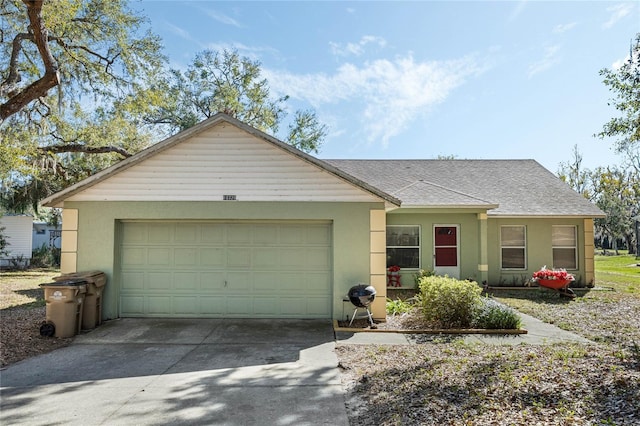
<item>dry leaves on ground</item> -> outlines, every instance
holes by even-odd
[[[336,349],[343,372],[343,381],[347,389],[347,402],[351,425],[399,425],[410,424],[433,425],[602,425],[640,425],[640,302],[635,295],[613,292],[593,292],[571,300],[561,299],[554,293],[536,297],[519,292],[499,300],[518,307],[522,311],[593,340],[591,345],[565,344],[549,346],[508,346],[466,345],[456,336],[433,336],[418,341],[431,343],[407,346],[341,345]],[[382,328],[412,328],[422,323],[414,314],[391,318]]]
[[[458,343],[438,344],[438,343],[411,346],[341,345],[336,349],[344,372],[343,379],[348,392],[347,405],[351,425],[458,424],[480,425],[579,424],[606,424],[629,425],[640,423],[640,366],[637,359],[626,358],[602,345],[507,346],[465,345]]]
[[[4,309],[0,312],[0,366],[4,367],[24,359],[44,353],[49,352],[55,349],[69,345],[73,338],[62,339],[50,337],[44,337],[40,336],[39,331],[40,325],[45,318],[45,307],[14,307],[16,308]]]

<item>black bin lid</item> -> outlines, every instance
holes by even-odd
[[[86,279],[75,278],[74,279],[70,279],[66,280],[56,281],[48,283],[43,283],[38,286],[42,287],[51,287],[74,286],[79,286],[86,285],[87,283]]]

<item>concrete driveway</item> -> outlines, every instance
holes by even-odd
[[[15,364],[0,373],[0,424],[34,425],[38,424],[125,425],[170,424],[245,425],[348,425],[337,363],[333,330],[330,322],[307,320],[123,319],[108,322],[93,331],[77,337],[71,346]]]

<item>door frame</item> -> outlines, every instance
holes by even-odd
[[[447,275],[450,277],[458,279],[460,278],[460,224],[433,224],[432,230],[433,244],[433,260],[432,262],[434,274],[439,275]],[[456,228],[456,254],[457,258],[456,260],[457,266],[446,266],[436,267],[436,228],[440,228],[443,227],[451,227]],[[452,247],[450,246],[443,246],[446,247]]]

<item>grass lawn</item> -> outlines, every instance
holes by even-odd
[[[60,275],[59,270],[55,269],[34,269],[23,271],[2,271],[0,274],[0,310],[21,306],[26,307],[40,307],[45,305],[43,291],[39,286],[40,283],[50,282],[53,277]]]
[[[576,290],[577,296],[574,300],[560,297],[558,293],[541,287],[528,290],[510,291],[496,291],[492,293],[495,298],[523,312],[564,329],[575,332],[595,341],[615,343],[628,348],[640,343],[640,270],[638,262],[633,255],[605,256],[598,255],[595,260],[596,280],[594,289]]]
[[[640,259],[636,259],[634,255],[606,256],[600,255],[596,255],[595,260],[595,266],[596,286],[608,286],[622,292],[634,294],[640,297],[640,265]]]

